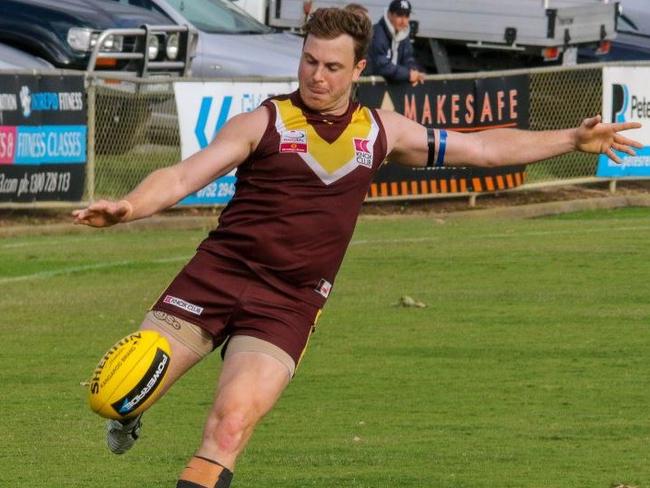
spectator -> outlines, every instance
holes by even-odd
[[[379,22],[373,26],[373,36],[368,55],[368,69],[366,74],[383,76],[389,82],[409,82],[414,86],[424,81],[424,74],[417,69],[411,43],[409,37],[410,31],[409,20],[411,12],[411,5],[409,0],[392,0],[385,14]]]

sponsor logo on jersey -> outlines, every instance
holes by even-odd
[[[369,146],[370,141],[368,139],[364,139],[354,138],[353,140],[355,148],[355,156],[356,162],[360,165],[368,168],[372,168],[373,161],[372,160],[373,158],[372,151]]]
[[[174,306],[185,310],[195,315],[200,315],[203,311],[203,307],[198,306],[194,304],[188,302],[184,300],[170,295],[166,295],[163,301],[163,303],[169,304]]]
[[[324,279],[321,279],[318,284],[314,291],[315,291],[319,294],[325,298],[328,298],[329,295],[332,287],[332,284],[328,281]]]
[[[290,130],[281,132],[281,137],[279,149],[280,153],[304,153],[308,152],[306,132],[301,130]]]

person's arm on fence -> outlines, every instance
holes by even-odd
[[[614,161],[620,163],[620,159],[614,151],[634,155],[634,148],[641,148],[641,144],[620,134],[621,131],[638,128],[641,124],[633,122],[612,124],[602,123],[600,115],[585,120],[578,128],[546,131],[533,131],[513,129],[495,129],[472,133],[435,130],[433,136],[435,148],[432,153],[435,164],[449,166],[468,166],[491,167],[533,163],[574,151],[605,154]],[[424,167],[430,158],[427,129],[419,124],[393,112],[380,111],[382,121],[387,128],[389,156],[390,161],[410,166]]]
[[[252,112],[241,114],[231,119],[220,131],[215,138],[207,147],[175,165],[157,170],[148,175],[135,189],[119,201],[100,200],[91,204],[85,209],[73,211],[75,223],[98,227],[102,227],[146,217],[173,205],[186,196],[202,188],[215,179],[226,174],[247,159],[261,139],[268,121],[268,109],[262,107]]]

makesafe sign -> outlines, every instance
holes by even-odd
[[[365,105],[395,111],[425,126],[468,132],[499,128],[529,128],[529,81],[528,74],[480,79],[428,80],[414,88],[410,84],[392,85],[381,82],[359,84],[356,97]],[[496,168],[411,168],[390,164],[381,167],[371,186],[369,196],[373,198],[400,197],[441,193],[458,193],[492,191],[516,187],[524,182],[525,165]]]

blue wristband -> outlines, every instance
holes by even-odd
[[[438,152],[435,164],[435,167],[444,167],[444,160],[446,148],[447,136],[447,131],[444,129],[439,129],[439,145]]]

